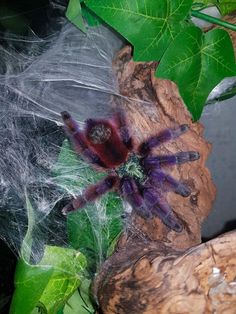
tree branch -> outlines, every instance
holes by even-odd
[[[114,64],[122,97],[114,99],[115,106],[123,107],[127,114],[133,137],[136,139],[136,145],[149,136],[168,127],[172,127],[182,124],[189,124],[190,130],[178,139],[161,147],[159,153],[165,154],[191,150],[199,152],[201,157],[198,161],[177,166],[166,170],[177,179],[186,182],[192,191],[190,197],[184,198],[174,193],[167,193],[168,202],[184,226],[183,232],[177,233],[165,226],[158,218],[147,220],[141,218],[132,212],[127,219],[127,226],[118,243],[115,252],[103,265],[94,282],[93,292],[103,314],[134,314],[203,313],[235,313],[236,303],[236,232],[227,234],[205,244],[201,244],[201,224],[210,212],[216,191],[209,172],[205,165],[211,146],[203,137],[203,126],[199,123],[192,123],[190,115],[180,97],[176,86],[172,82],[155,78],[154,74],[156,63],[136,63],[131,60],[131,47],[126,47],[117,54]]]

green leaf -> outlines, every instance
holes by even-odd
[[[108,255],[108,249],[113,241],[122,230],[122,222],[121,215],[123,208],[121,199],[114,193],[108,193],[95,203],[89,204],[85,208],[69,214],[67,221],[69,242],[72,247],[81,251],[86,257],[88,261],[89,270],[92,272],[96,271],[96,266],[100,264]],[[106,175],[104,173],[100,173],[91,168],[88,164],[78,157],[72,149],[67,139],[63,144],[63,145],[54,169],[55,180],[64,190],[79,194],[82,188],[84,189],[91,184],[93,184]]]
[[[62,308],[58,310],[57,314],[64,314],[63,308]]]
[[[226,0],[217,0],[216,6],[217,6],[222,14],[223,15],[225,15],[231,13],[236,10],[236,4],[235,0],[230,0],[232,1]]]
[[[85,257],[79,252],[72,249],[55,247],[46,247],[44,256],[42,260],[39,265],[53,265],[54,271],[39,301],[44,304],[47,309],[48,313],[56,313],[59,309],[79,286],[80,286],[81,282],[81,278],[87,265]]]
[[[81,277],[87,265],[85,257],[79,252],[72,249],[49,246],[45,246],[44,255],[41,261],[36,265],[29,264],[31,255],[32,241],[32,234],[35,223],[35,217],[33,208],[28,197],[27,192],[25,192],[28,221],[28,226],[26,234],[22,244],[21,252],[22,258],[18,261],[15,274],[15,290],[12,301],[10,313],[15,314],[30,314],[34,309],[37,306],[44,312],[51,314],[56,314],[66,301],[79,286],[81,282]]]
[[[31,265],[20,259],[18,262],[15,275],[15,290],[12,301],[10,313],[13,314],[30,314],[37,305],[42,308],[46,308],[48,314],[55,314],[79,286],[81,283],[81,277],[86,267],[86,261],[83,255],[72,249],[62,248],[58,247],[46,246],[45,249],[44,255],[40,263],[36,265]]]
[[[54,176],[54,180],[61,188],[74,194],[78,194],[81,190],[83,188],[101,179],[105,176],[104,173],[100,173],[94,170],[88,166],[88,163],[83,160],[75,153],[68,140],[65,140],[61,148],[60,154],[59,154],[57,162],[54,166],[53,171]]]
[[[215,29],[204,34],[198,27],[191,26],[176,37],[173,43],[169,46],[160,63],[156,72],[156,76],[174,81],[178,86],[181,95],[185,103],[192,115],[194,120],[199,119],[207,98],[209,94],[212,90],[222,79],[236,75],[236,70],[233,47],[229,36],[226,31],[219,29]]]
[[[79,289],[75,291],[75,292],[71,297],[66,304],[64,308],[63,314],[87,314],[91,313],[91,314],[95,313],[94,309],[91,302],[89,295],[90,295],[90,287],[91,281],[86,279],[84,279]]]
[[[65,16],[66,14],[66,16],[69,20],[72,23],[81,30],[81,31],[86,32],[86,27],[85,27],[82,15],[81,9],[81,5],[79,0],[70,0],[67,9]]]
[[[82,14],[85,19],[87,22],[90,27],[91,25],[91,27],[100,25],[102,22],[102,20],[85,5],[84,4],[83,2],[81,5],[82,10]]]
[[[30,314],[36,306],[46,286],[52,275],[53,271],[53,267],[41,267],[30,265],[23,261],[24,260],[19,260],[17,264],[15,275],[15,290],[12,301],[11,305],[10,314]]]
[[[187,24],[185,20],[188,14],[192,4],[192,0],[135,0],[86,0],[85,4],[109,25],[111,26],[129,41],[134,47],[134,61],[150,61],[159,60],[169,45],[175,37]]]
[[[236,1],[234,0],[194,0],[194,3],[200,4],[204,4],[204,6],[217,6],[220,11],[222,15],[225,15],[230,13],[236,10]]]

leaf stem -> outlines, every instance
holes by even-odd
[[[191,15],[195,17],[206,21],[214,24],[219,25],[232,30],[235,31],[236,31],[236,25],[227,22],[211,16],[195,10],[191,10]]]

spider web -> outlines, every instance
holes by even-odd
[[[86,169],[87,165],[81,161],[75,163],[73,168],[63,160],[63,172],[56,173],[55,166],[60,167],[59,163],[61,147],[65,139],[60,115],[61,111],[68,110],[83,126],[83,121],[89,117],[108,116],[112,113],[111,98],[115,94],[118,98],[118,92],[111,65],[114,54],[122,46],[122,41],[108,29],[102,26],[94,28],[89,28],[87,34],[81,32],[63,18],[57,18],[53,22],[53,27],[48,31],[50,35],[42,39],[30,29],[27,37],[5,33],[0,35],[3,43],[0,47],[0,114],[1,118],[0,133],[0,187],[1,191],[0,208],[0,230],[1,238],[13,249],[16,254],[20,254],[20,249],[31,219],[33,223],[32,232],[32,243],[25,243],[31,251],[31,261],[36,264],[42,257],[45,244],[64,246],[68,244],[66,218],[61,215],[61,210],[71,196],[79,193],[82,187],[71,183],[79,180],[85,186],[91,183],[94,175],[88,171],[86,175],[78,177],[81,168]],[[101,250],[103,245],[100,233],[104,225],[104,220],[108,219],[104,203],[97,202],[95,206],[95,212],[92,224],[94,228],[93,233],[100,249],[96,256],[98,265],[102,262],[103,258]],[[29,207],[33,208],[33,220],[29,216]],[[68,146],[66,159],[73,151]],[[101,221],[96,223],[95,218]]]
[[[113,242],[122,228],[121,214],[122,204],[118,197],[109,194],[100,201],[67,218],[60,213],[62,209],[71,197],[80,193],[83,188],[99,179],[98,175],[82,160],[77,157],[66,139],[61,120],[60,111],[68,110],[83,127],[83,121],[88,118],[110,116],[112,112],[111,97],[120,97],[112,70],[112,60],[116,51],[122,46],[122,41],[110,30],[102,26],[88,29],[86,34],[81,32],[64,18],[58,17],[52,20],[47,30],[50,35],[41,39],[30,28],[27,37],[5,33],[0,35],[2,42],[0,46],[0,114],[1,118],[0,131],[0,236],[16,254],[27,263],[39,265],[43,261],[49,267],[53,266],[60,274],[61,284],[52,278],[40,300],[45,304],[50,304],[50,300],[46,300],[48,288],[50,297],[55,290],[54,306],[58,306],[62,300],[66,301],[70,295],[66,295],[64,279],[75,284],[77,277],[93,275],[107,256],[114,245]],[[86,258],[87,267],[78,272],[78,267],[84,268],[83,260],[71,255],[70,248],[81,251]],[[13,305],[17,303],[17,294],[21,289],[20,285],[14,296]],[[56,254],[54,258],[62,259],[61,264],[53,261],[53,251]],[[88,286],[84,288],[82,283],[83,294],[88,295]],[[68,293],[72,293],[75,288],[67,286]],[[81,314],[85,305],[81,300]],[[35,278],[31,284],[34,291]],[[65,296],[58,300],[61,293]],[[78,301],[75,306],[78,310]],[[56,286],[50,287],[50,283]]]

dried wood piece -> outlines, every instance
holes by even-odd
[[[168,249],[160,243],[150,243],[136,242],[136,249],[133,244],[128,242],[126,247],[116,252],[105,264],[102,279],[99,283],[99,290],[97,295],[101,305],[104,314],[127,314],[131,313],[140,314],[166,314],[170,313],[177,314],[205,314],[209,313],[222,314],[235,314],[236,304],[236,232],[232,232],[204,244],[199,245],[188,250],[182,253]]]
[[[114,99],[115,105],[123,108],[126,113],[133,137],[136,141],[136,145],[153,134],[157,133],[165,128],[174,127],[180,124],[187,124],[191,127],[189,131],[174,141],[162,145],[155,153],[170,154],[181,151],[198,151],[201,157],[198,161],[168,168],[167,172],[177,179],[187,183],[191,188],[192,192],[189,197],[184,198],[174,193],[167,193],[167,200],[184,226],[184,230],[180,233],[175,232],[164,225],[158,218],[147,220],[141,218],[133,212],[127,220],[127,229],[121,237],[114,253],[103,265],[94,282],[93,291],[101,308],[101,312],[105,314],[118,314],[195,313],[208,313],[215,308],[228,289],[234,286],[232,273],[235,273],[235,261],[233,252],[235,248],[236,238],[234,234],[220,238],[206,245],[201,245],[192,249],[187,250],[201,242],[201,224],[210,212],[216,191],[209,172],[205,165],[211,146],[203,137],[203,126],[199,123],[192,123],[191,117],[180,97],[176,85],[169,81],[155,78],[154,73],[157,63],[136,63],[131,59],[131,47],[126,47],[119,52],[114,62],[114,68],[117,75],[120,92],[124,97]],[[235,302],[234,296],[228,295],[229,303]],[[224,278],[224,285],[220,279],[226,272],[228,279]],[[228,304],[221,302],[219,306],[220,309]],[[231,261],[228,265],[224,262],[227,258]],[[218,272],[219,277],[214,277],[214,271]],[[229,236],[233,241],[228,243]]]
[[[216,191],[209,172],[205,165],[211,146],[203,137],[203,126],[199,123],[192,123],[191,117],[179,95],[178,90],[175,84],[167,80],[158,79],[154,77],[154,73],[157,63],[141,63],[133,62],[131,55],[131,47],[126,47],[119,52],[114,62],[114,68],[117,74],[120,93],[128,98],[122,98],[117,105],[123,107],[127,114],[130,126],[137,143],[153,134],[157,133],[161,130],[181,124],[187,124],[191,127],[189,131],[174,141],[168,142],[155,151],[161,154],[171,154],[180,151],[198,151],[200,154],[200,160],[194,162],[168,168],[168,172],[175,178],[184,182],[191,188],[192,192],[190,197],[185,198],[174,193],[168,193],[167,198],[174,211],[185,227],[183,232],[179,234],[169,229],[161,223],[158,218],[151,220],[144,220],[139,217],[133,217],[133,226],[150,240],[161,240],[169,243],[170,247],[181,249],[186,249],[201,242],[201,223],[208,215],[212,206]]]

